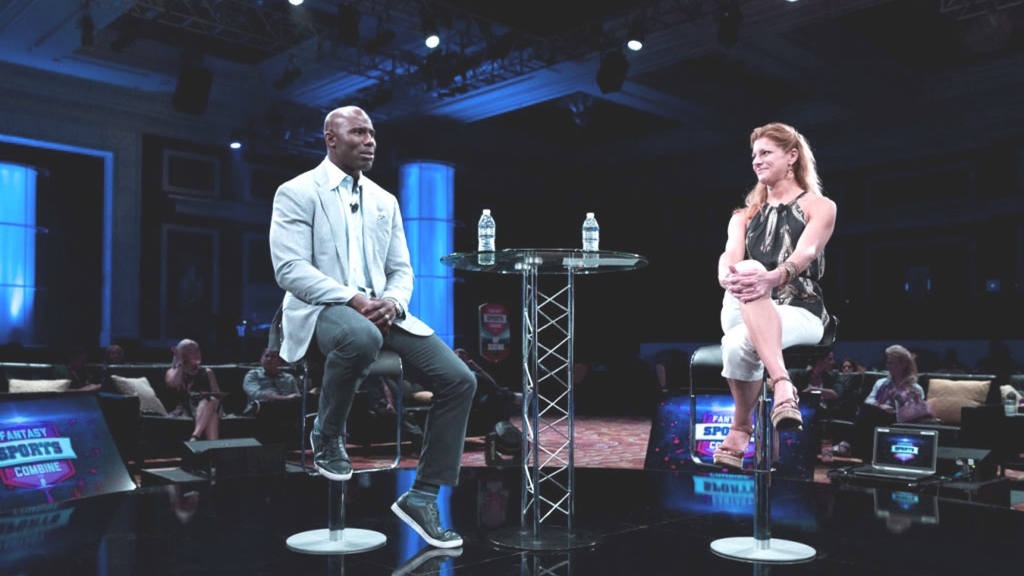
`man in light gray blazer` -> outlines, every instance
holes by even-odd
[[[382,347],[396,351],[405,364],[426,374],[433,394],[416,478],[411,490],[396,501],[391,509],[433,546],[451,548],[462,546],[462,539],[456,532],[441,527],[436,501],[440,486],[457,484],[467,423],[476,384],[472,373],[432,329],[406,310],[413,288],[413,273],[397,199],[362,174],[372,166],[376,149],[375,132],[370,118],[358,107],[342,107],[331,112],[325,120],[324,135],[328,155],[319,166],[280,186],[275,196],[270,234],[271,254],[278,284],[287,292],[282,305],[280,356],[293,363],[310,354],[322,354],[325,360],[318,414],[312,435],[315,465],[323,476],[333,480],[347,480],[353,474],[342,433],[357,390]]]

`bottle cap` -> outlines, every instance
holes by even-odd
[[[490,209],[483,209],[483,215],[490,215],[491,212]]]
[[[588,212],[586,216],[588,218],[594,218],[594,213],[592,212]]]

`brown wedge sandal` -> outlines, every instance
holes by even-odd
[[[774,392],[775,385],[780,382],[785,382],[792,390],[792,398],[776,403],[775,404],[770,414],[771,421],[775,429],[779,431],[802,431],[802,416],[799,410],[799,402],[796,388],[789,379],[788,375],[772,378],[769,384],[769,391]]]
[[[739,450],[727,448],[720,445],[715,449],[713,456],[713,464],[735,469],[742,469],[744,457],[744,450]],[[752,426],[748,425],[744,426],[735,424],[730,427],[730,431],[734,431],[747,434],[747,445],[754,431]]]

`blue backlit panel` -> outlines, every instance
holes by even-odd
[[[454,333],[453,270],[440,262],[441,258],[453,252],[454,218],[454,168],[450,165],[433,162],[411,162],[400,167],[400,202],[416,283],[409,311],[430,325],[449,346],[454,346]]]
[[[26,343],[31,341],[31,336],[35,290],[36,230],[36,170],[18,164],[0,164],[0,343],[6,344],[13,339]]]

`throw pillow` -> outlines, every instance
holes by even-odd
[[[71,381],[69,379],[51,380],[33,380],[9,379],[9,393],[16,393],[49,392],[65,392],[69,390]]]
[[[154,413],[163,416],[168,416],[168,412],[154,391],[145,377],[133,378],[129,378],[113,375],[112,374],[111,379],[115,387],[119,391],[123,394],[129,396],[137,396],[140,400],[140,411],[143,413]]]
[[[990,381],[931,379],[928,384],[927,399],[935,416],[945,423],[956,424],[961,423],[961,408],[965,406],[978,406],[984,404],[990,387]]]

